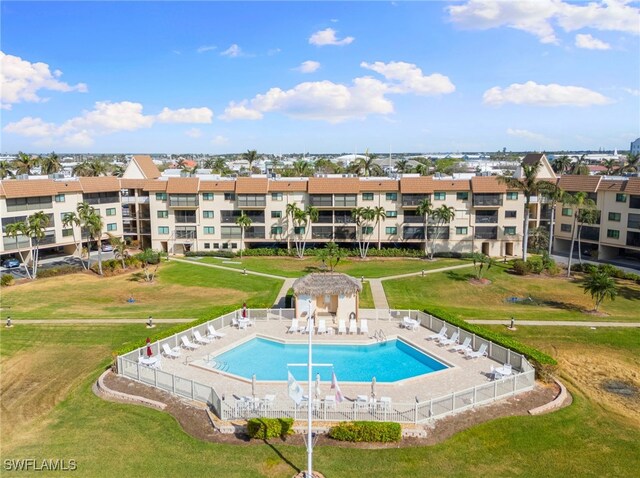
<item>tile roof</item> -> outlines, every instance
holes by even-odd
[[[52,179],[35,179],[31,180],[3,180],[2,183],[5,197],[10,199],[15,198],[19,198],[45,196],[53,196],[58,194],[58,188]]]
[[[6,196],[5,195],[4,187],[2,186],[2,182],[0,182],[0,196],[2,197]]]
[[[279,179],[277,180],[270,180],[269,182],[268,191],[281,192],[307,192],[308,182],[307,180],[295,180]]]
[[[625,190],[626,193],[636,195],[640,195],[640,178],[637,178],[633,177],[628,180],[624,190]]]
[[[161,173],[149,155],[134,155],[132,160],[136,163],[143,174],[147,179],[154,179],[160,177]]]
[[[599,184],[603,176],[568,175],[562,175],[558,183],[559,187],[565,191],[572,192],[576,192],[580,191],[585,192],[596,192]]]
[[[602,180],[598,186],[597,192],[619,192],[625,189],[627,181],[619,180]]]
[[[145,179],[120,178],[120,183],[121,189],[144,189],[148,184],[152,184],[153,180]]]
[[[476,176],[471,179],[471,188],[474,193],[504,193],[508,190],[506,184],[499,182],[497,176]]]
[[[433,178],[429,176],[422,177],[418,177],[400,178],[400,189],[401,193],[405,194],[420,193],[433,193],[435,187]]]
[[[68,179],[66,180],[54,180],[55,186],[56,184],[58,194],[74,193],[79,193],[83,191],[82,186],[79,180]]]
[[[167,188],[167,185],[168,181],[160,180],[147,180],[143,189],[144,191],[165,192]]]
[[[227,180],[214,181],[210,181],[200,180],[200,192],[213,192],[217,191],[228,192],[235,192],[235,181]]]
[[[435,180],[433,184],[435,191],[471,191],[471,186],[470,181],[466,179],[459,180]]]
[[[236,181],[236,187],[235,191],[239,194],[266,194],[268,190],[268,184],[269,182],[267,178],[238,177]]]
[[[167,186],[166,191],[169,194],[197,194],[199,187],[199,178],[195,177],[196,178],[169,178],[167,182]]]
[[[381,179],[379,180],[359,180],[359,187],[360,185],[359,191],[363,192],[376,191],[398,191],[400,186],[399,181],[395,180]]]
[[[78,180],[82,187],[82,191],[86,193],[106,192],[119,191],[120,189],[120,182],[119,178],[112,176],[105,176],[101,177],[80,177]]]
[[[522,163],[528,165],[534,165],[538,163],[542,158],[545,155],[541,153],[529,153],[523,158]]]
[[[323,178],[311,177],[309,179],[308,190],[309,194],[346,194],[350,193],[357,194],[359,190],[359,178]]]

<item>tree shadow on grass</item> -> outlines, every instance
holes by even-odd
[[[469,273],[464,273],[452,270],[450,270],[445,273],[448,278],[454,281],[461,282],[465,282],[473,278],[474,276],[473,274]]]
[[[323,268],[315,266],[308,266],[304,268],[304,272],[306,273],[323,272],[324,272],[328,269],[325,267]]]
[[[265,439],[266,440],[263,440],[266,445],[273,450],[276,455],[285,463],[294,470],[295,474],[300,473],[301,469],[296,466],[295,464],[282,454],[282,452],[275,446],[272,443]]]
[[[627,286],[620,286],[618,289],[619,296],[625,298],[623,299],[632,300],[640,300],[640,291],[637,290]]]

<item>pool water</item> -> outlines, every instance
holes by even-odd
[[[379,343],[366,345],[313,344],[313,362],[320,364],[332,364],[334,367],[319,367],[313,370],[313,378],[319,373],[322,381],[331,381],[331,371],[335,371],[338,380],[344,382],[370,382],[374,376],[378,382],[388,383],[430,373],[448,368],[448,366],[401,340],[395,339]],[[258,381],[286,381],[289,370],[297,380],[307,380],[307,367],[288,367],[287,364],[307,364],[308,346],[304,344],[286,344],[263,338],[254,338],[228,351],[209,359],[208,366],[249,379],[255,374]]]

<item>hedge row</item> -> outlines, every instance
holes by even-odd
[[[601,264],[597,265],[585,263],[586,264],[578,264],[572,265],[572,272],[583,272],[589,274],[598,271],[604,272],[608,275],[615,278],[634,281],[640,284],[640,274],[634,273],[626,272],[610,264]]]
[[[69,265],[60,266],[60,267],[41,269],[37,271],[37,278],[42,278],[53,277],[75,273],[82,272],[83,268],[81,266]]]
[[[328,436],[336,440],[354,442],[396,442],[401,440],[401,427],[400,423],[390,422],[358,421],[352,422],[343,422],[329,430]]]
[[[425,257],[423,249],[397,248],[386,248],[378,249],[373,246],[369,249],[367,257],[408,257],[421,258]],[[296,253],[295,248],[288,250],[284,248],[249,248],[242,251],[243,257],[259,256],[274,257],[295,257]],[[216,257],[229,258],[238,257],[240,253],[235,253],[229,250],[215,251],[190,251],[185,253],[185,257]],[[433,256],[444,258],[467,258],[471,254],[456,252],[438,252]],[[342,249],[348,257],[359,257],[359,250],[356,248],[343,248]],[[317,255],[322,248],[306,248],[304,255],[310,257]]]
[[[15,282],[13,275],[9,274],[3,274],[0,279],[0,286],[10,286],[14,284]]]
[[[213,257],[232,258],[236,255],[231,251],[214,251],[208,250],[210,251],[189,251],[184,254],[187,257]]]
[[[505,335],[465,321],[456,317],[446,310],[434,307],[429,310],[424,309],[424,312],[444,320],[454,326],[459,327],[478,336],[510,349],[525,356],[533,365],[539,377],[546,378],[551,371],[557,366],[557,361],[553,358],[537,349],[524,344],[512,338]]]
[[[291,418],[253,418],[248,420],[247,425],[247,429],[248,435],[252,438],[262,439],[275,438],[279,437],[284,438],[293,432],[293,424],[294,420]]]

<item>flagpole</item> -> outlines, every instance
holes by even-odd
[[[313,329],[311,307],[311,299],[309,299],[308,318],[308,333],[309,337],[308,342],[308,427],[307,450],[308,457],[307,464],[307,478],[313,478],[312,467],[313,453],[312,430],[312,404],[313,404],[311,392],[312,388],[312,341]]]

